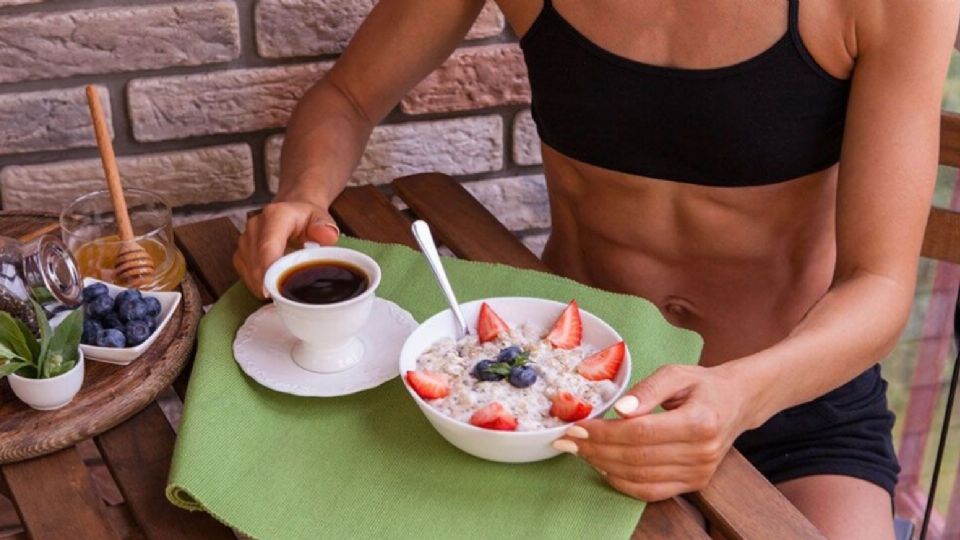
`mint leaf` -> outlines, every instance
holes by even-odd
[[[512,365],[515,366],[519,366],[523,365],[527,363],[529,359],[529,352],[523,351],[514,359]]]
[[[35,366],[31,364],[27,364],[21,368],[17,374],[25,378],[38,379],[39,372]]]
[[[41,306],[35,300],[30,300],[35,313],[40,336],[40,344],[39,353],[35,360],[38,371],[42,372],[52,331],[48,320],[46,314]]]
[[[13,318],[19,328],[22,335],[23,335],[27,345],[33,355],[27,360],[34,361],[39,358],[40,350],[40,344],[35,337],[33,332],[23,321],[18,318]]]
[[[32,334],[24,335],[16,321],[9,313],[0,311],[0,343],[4,344],[16,356],[29,361],[36,361],[31,349],[27,344],[29,339],[33,339]]]
[[[45,361],[40,370],[42,377],[50,377],[54,373],[59,371],[65,362],[76,362],[79,356],[77,352],[82,334],[83,320],[83,309],[76,309],[67,316],[53,332],[47,347]]]
[[[9,360],[5,363],[0,366],[0,377],[6,376],[12,374],[21,369],[25,367],[33,367],[28,363],[18,359],[17,361]]]
[[[497,362],[490,365],[485,371],[496,374],[504,376],[509,376],[511,369],[510,363],[502,362]]]

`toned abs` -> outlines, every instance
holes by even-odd
[[[605,169],[573,159],[543,144],[543,158],[552,214],[552,232],[542,257],[552,269],[577,280],[606,289],[641,296],[656,304],[671,323],[699,332],[706,341],[701,363],[713,366],[763,349],[783,339],[830,287],[836,257],[834,219],[838,166],[781,183],[751,187],[717,188],[642,177]],[[782,36],[786,27],[786,0],[766,0],[759,2],[679,2],[662,0],[640,3],[605,0],[586,2],[555,0],[554,7],[581,33],[605,49],[626,58],[658,65],[698,69],[731,65],[760,53]],[[808,48],[819,63],[837,78],[849,78],[853,66],[842,3],[806,3],[801,5],[800,28]],[[500,6],[517,35],[522,35],[539,14],[540,2],[500,0]]]

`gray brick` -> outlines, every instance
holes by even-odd
[[[0,94],[0,154],[11,154],[45,150],[53,150],[97,146],[83,87],[70,88],[24,93]],[[109,121],[111,115],[108,89],[98,86],[103,109]]]
[[[258,53],[263,57],[272,58],[319,55],[342,52],[359,26],[375,4],[376,0],[260,0],[257,4],[255,15]],[[504,17],[494,2],[488,1],[475,23],[467,35],[467,40],[488,37],[502,33],[504,26]]]
[[[250,147],[244,143],[182,151],[123,157],[118,159],[121,176],[125,186],[148,189],[161,194],[174,206],[242,200],[254,193],[253,165]],[[0,181],[4,210],[21,209],[59,211],[65,203],[87,192],[105,188],[100,159],[86,159],[25,166],[9,166],[0,170]]]
[[[351,185],[388,183],[397,177],[420,172],[441,172],[453,175],[471,174],[498,170],[503,167],[502,119],[496,115],[384,125],[375,128],[365,152],[351,180]],[[266,145],[267,169],[269,188],[275,192],[278,184],[279,160],[282,137],[278,135],[270,138]]]
[[[135,138],[140,141],[156,141],[220,133],[243,132],[284,126],[298,100],[309,87],[322,77],[332,64],[321,63],[289,65],[265,68],[240,69],[198,74],[132,80],[127,89],[129,110]]]
[[[518,231],[533,228],[548,228],[551,222],[548,195],[542,174],[515,177],[501,178],[465,183],[465,188],[475,197],[510,230]]]
[[[518,113],[514,119],[513,130],[513,156],[514,162],[520,165],[536,165],[542,163],[541,143],[530,110],[526,110]]]
[[[238,14],[234,1],[216,0],[136,7],[118,7],[0,17],[0,83],[37,79],[58,78],[82,74],[106,73],[173,66],[188,66],[228,61],[238,57],[240,51]]]

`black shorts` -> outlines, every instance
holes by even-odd
[[[735,441],[735,447],[773,484],[806,476],[826,474],[848,476],[862,479],[882,487],[892,495],[900,469],[893,445],[891,429],[894,423],[894,414],[887,408],[886,393],[887,384],[880,375],[880,366],[876,365],[842,386],[812,401],[785,410],[775,415],[758,429],[745,432]]]

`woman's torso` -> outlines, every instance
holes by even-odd
[[[571,158],[544,143],[544,165],[550,196],[553,225],[543,258],[552,268],[573,278],[608,289],[640,295],[659,305],[669,321],[698,332],[705,337],[704,364],[714,364],[754,352],[781,340],[829,287],[835,262],[834,219],[837,166],[787,181],[746,187],[714,187],[645,177],[593,165]],[[702,70],[734,65],[757,56],[781,40],[787,30],[787,0],[701,0],[697,1],[559,0],[553,3],[554,12],[586,39],[616,56],[653,65]],[[813,60],[830,76],[848,80],[853,63],[847,40],[848,19],[840,3],[803,2],[798,21],[803,42]],[[541,2],[500,0],[501,8],[518,35],[524,35],[541,13]]]

